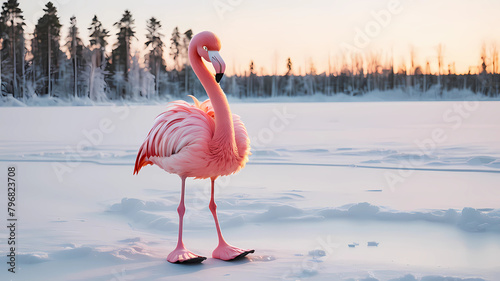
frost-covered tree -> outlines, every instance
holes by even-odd
[[[170,38],[171,43],[170,50],[170,55],[174,62],[174,69],[178,71],[180,71],[180,60],[182,48],[181,47],[181,36],[178,27],[175,27],[172,33],[171,40]]]
[[[84,51],[85,62],[84,69],[81,76],[80,82],[87,90],[88,95],[91,100],[100,102],[108,100],[107,94],[109,93],[108,85],[106,81],[106,77],[107,73],[105,70],[105,63],[101,66],[97,65],[97,49],[91,50],[87,48]]]
[[[107,65],[105,53],[105,49],[108,44],[107,40],[109,36],[109,31],[103,27],[96,15],[94,15],[90,27],[88,28],[90,35],[90,48],[87,52],[85,65],[84,76],[87,83],[89,98],[94,101],[105,101],[109,92],[108,84],[106,81],[106,75],[109,73],[105,70]],[[121,73],[116,74],[121,76]]]
[[[129,81],[128,85],[132,100],[138,100],[142,97],[151,98],[155,93],[154,76],[146,69],[142,68],[139,62],[139,54],[137,53],[131,58],[131,65],[129,75]]]
[[[90,33],[90,45],[91,49],[95,50],[96,65],[100,67],[104,63],[105,59],[105,49],[107,45],[107,39],[110,35],[108,30],[104,28],[99,20],[95,14],[91,24],[88,29]]]
[[[128,91],[132,95],[129,97],[133,100],[137,100],[140,98],[141,94],[141,81],[142,75],[138,57],[136,54],[135,56],[131,58],[131,63],[128,80],[128,87],[129,87]]]
[[[190,42],[193,36],[193,31],[190,29],[183,33],[182,39],[181,54],[183,61],[184,67],[188,65],[189,65],[188,49],[189,47]]]
[[[132,38],[135,37],[134,25],[135,21],[132,17],[132,15],[129,10],[126,10],[123,15],[120,21],[117,22],[113,25],[118,28],[117,41],[112,52],[112,58],[110,70],[114,78],[112,82],[118,96],[126,98],[129,94],[127,85],[121,82],[128,82],[128,76],[130,68],[131,58],[131,52],[130,47]]]
[[[193,36],[193,31],[190,29],[185,32],[184,32],[182,36],[181,53],[182,68],[183,73],[184,77],[184,91],[188,93],[191,89],[190,82],[192,82],[190,78],[193,75],[190,75],[191,72],[191,68],[189,62],[188,50],[190,42]]]
[[[8,88],[15,97],[24,96],[25,83],[21,84],[22,91],[19,91],[19,78],[22,77],[24,82],[24,70],[25,50],[24,27],[25,26],[23,13],[19,6],[18,0],[9,0],[3,3],[0,18],[0,29],[2,42],[1,57],[6,59],[7,66],[10,68],[10,73],[1,73],[6,76],[1,79],[9,85]]]
[[[42,89],[36,89],[42,94],[52,95],[52,86],[54,78],[53,72],[56,75],[58,69],[61,56],[60,45],[59,46],[61,24],[57,15],[57,10],[52,2],[48,2],[43,10],[45,13],[38,21],[35,27],[34,33],[34,37],[32,41],[32,48],[33,60],[32,64],[36,65],[34,71],[35,78],[36,80],[39,76],[43,82]]]
[[[126,81],[127,77],[130,66],[131,58],[131,52],[130,47],[132,38],[135,37],[135,32],[134,27],[135,21],[132,16],[129,10],[126,10],[123,15],[120,21],[117,22],[113,25],[118,28],[117,41],[113,50],[112,55],[112,61],[114,68],[115,72],[123,72]]]
[[[147,33],[146,35],[147,41],[145,42],[146,48],[150,48],[149,52],[145,57],[145,62],[148,67],[150,73],[154,76],[155,84],[155,93],[157,97],[160,90],[160,79],[162,73],[166,72],[166,65],[165,61],[163,57],[163,50],[164,44],[162,40],[163,34],[160,33],[161,23],[156,18],[152,17],[147,24]]]
[[[73,91],[74,97],[78,97],[78,74],[80,71],[80,66],[82,65],[83,53],[83,47],[84,49],[83,43],[80,37],[79,38],[79,33],[78,29],[76,25],[77,24],[76,17],[72,16],[70,19],[70,23],[69,32],[67,38],[66,47],[68,51],[72,63],[73,83]]]

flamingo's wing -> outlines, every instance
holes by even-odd
[[[206,104],[202,111],[201,107],[205,102],[201,104],[195,99],[195,106],[183,101],[177,101],[169,103],[167,110],[156,118],[153,126],[138,152],[135,164],[134,174],[138,173],[142,167],[154,163],[148,158],[153,157],[170,157],[174,155],[178,155],[182,150],[190,146],[196,147],[204,144],[212,138],[215,126],[213,118],[210,115],[211,103],[209,109]]]
[[[235,139],[238,150],[239,155],[243,160],[241,164],[240,168],[243,168],[246,163],[247,161],[248,163],[248,156],[251,154],[250,149],[250,140],[245,126],[238,115],[234,114],[232,116],[233,118],[233,122],[235,134]]]

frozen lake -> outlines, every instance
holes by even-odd
[[[0,108],[0,157],[4,172],[0,173],[0,181],[6,183],[7,166],[15,165],[18,172],[18,267],[15,276],[5,270],[6,255],[2,248],[1,280],[161,280],[245,280],[373,280],[390,280],[412,274],[417,280],[429,275],[500,280],[500,145],[500,102],[455,102],[266,103],[233,103],[230,108],[245,121],[252,143],[252,156],[247,166],[238,174],[218,180],[216,198],[223,234],[232,245],[256,249],[256,253],[236,262],[224,262],[209,258],[202,265],[188,266],[170,264],[164,259],[175,246],[177,235],[177,207],[180,189],[180,179],[156,167],[147,166],[136,176],[132,175],[136,152],[156,117],[166,106]],[[209,209],[209,180],[188,180],[186,194],[185,245],[198,254],[208,256],[217,244],[215,228]],[[6,235],[1,235],[0,244],[7,245]],[[2,188],[1,198],[6,198],[6,189]],[[368,246],[367,242],[377,242],[379,246]]]

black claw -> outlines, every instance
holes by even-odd
[[[197,257],[182,261],[178,261],[175,263],[182,264],[196,264],[201,263],[208,258],[205,257],[199,256]]]
[[[246,251],[235,257],[233,260],[237,260],[242,258],[246,256],[251,253],[253,253],[256,251],[254,250],[249,250],[247,251]]]

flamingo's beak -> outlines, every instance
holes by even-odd
[[[222,78],[225,71],[226,66],[224,61],[220,55],[218,51],[208,51],[208,53],[210,60],[213,65],[216,72],[215,78],[217,83],[219,83]]]

